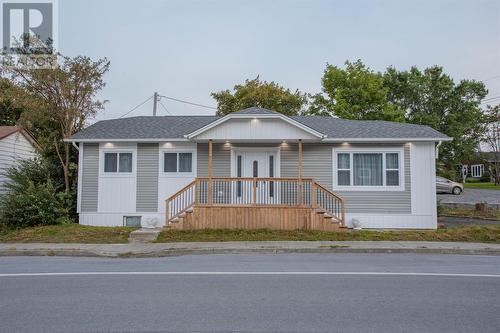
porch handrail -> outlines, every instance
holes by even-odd
[[[315,183],[315,193],[313,193],[315,200],[317,206],[326,212],[336,220],[342,225],[344,225],[345,213],[345,203],[344,199],[328,189],[316,182]]]
[[[167,223],[173,220],[178,217],[189,209],[194,205],[196,194],[196,179],[178,191],[167,199],[166,200],[166,217]]]
[[[320,209],[342,224],[344,223],[345,202],[341,197],[319,184],[312,178],[308,178],[248,177],[197,177],[196,179],[171,196],[166,201],[166,219],[167,223],[174,220],[190,209],[195,206],[252,206],[307,207]]]

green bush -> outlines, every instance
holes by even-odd
[[[2,198],[0,205],[0,223],[5,228],[20,228],[44,225],[60,224],[68,221],[68,212],[65,203],[67,201],[66,194],[50,179],[48,166],[42,161],[37,160],[33,161],[22,161],[17,168],[15,167],[8,169],[5,174],[8,181],[6,185],[8,192]]]
[[[486,170],[480,178],[480,182],[490,182],[490,173],[487,171]]]
[[[440,169],[437,171],[437,175],[444,178],[449,179],[453,181],[457,181],[458,175],[457,177],[457,173],[455,170],[445,169]]]

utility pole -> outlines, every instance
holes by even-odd
[[[153,111],[153,116],[156,116],[157,114],[157,103],[159,99],[159,96],[157,92],[154,92],[154,96]]]

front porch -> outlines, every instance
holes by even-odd
[[[279,156],[265,149],[259,154],[252,151],[247,155],[243,152],[235,154],[232,174],[237,177],[213,177],[213,142],[208,140],[208,177],[198,177],[166,200],[166,225],[177,229],[259,229],[292,230],[299,229],[332,231],[344,226],[345,214],[345,204],[343,199],[320,184],[314,178],[302,178],[302,140],[297,140],[298,152],[297,178],[281,178],[275,170],[279,170]]]

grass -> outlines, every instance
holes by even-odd
[[[483,189],[496,190],[500,190],[500,186],[494,184],[494,183],[489,182],[487,183],[476,182],[472,183],[464,183],[464,187],[466,188]]]
[[[446,229],[433,230],[377,231],[363,230],[357,231],[333,232],[298,230],[289,231],[261,229],[257,230],[229,230],[225,229],[183,230],[168,229],[161,232],[156,242],[158,243],[177,242],[210,242],[241,241],[441,241],[474,242],[500,243],[500,225],[489,225],[485,226],[473,225],[470,226]]]
[[[44,226],[15,230],[8,230],[0,231],[0,242],[11,243],[32,243],[36,242],[43,243],[98,243],[102,244],[121,243],[127,243],[129,233],[136,229],[127,227],[104,227],[84,226],[76,224],[60,225]]]
[[[442,206],[438,215],[443,216],[464,217],[477,218],[500,220],[500,210],[495,210],[489,209],[483,212],[474,209],[464,208],[449,208]]]

